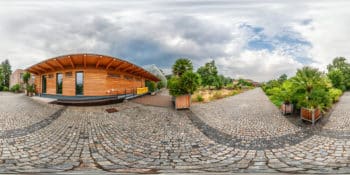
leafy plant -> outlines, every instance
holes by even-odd
[[[35,87],[33,83],[32,85],[28,85],[26,88],[29,93],[34,93],[35,89]]]
[[[7,87],[3,87],[3,89],[1,90],[5,91],[9,91],[9,88]]]
[[[15,85],[11,87],[11,91],[16,93],[19,92],[20,88],[20,85],[19,84],[15,84]]]
[[[31,75],[29,72],[25,72],[22,77],[23,81],[27,86],[30,79]]]
[[[197,90],[200,85],[200,77],[198,74],[188,71],[187,71],[180,77],[173,77],[169,80],[168,85],[170,94],[174,96],[178,96],[188,94],[193,94],[195,90]]]
[[[203,99],[202,95],[198,94],[196,97],[196,99],[199,103],[200,102],[204,101],[204,97]]]
[[[155,82],[151,81],[146,80],[148,81],[145,82],[145,86],[149,88],[147,89],[151,92],[154,92],[156,90],[156,86]]]
[[[296,76],[291,79],[293,86],[295,90],[295,96],[297,99],[297,103],[298,107],[304,107],[313,109],[314,108],[319,108],[321,109],[330,107],[331,103],[331,99],[328,92],[332,85],[329,79],[321,72],[317,68],[305,67],[298,70]]]
[[[179,76],[181,77],[182,75],[183,74],[188,71],[192,71],[193,70],[193,66],[191,60],[190,60],[186,58],[179,58],[181,59],[177,59],[175,63],[172,67],[173,73],[174,75]]]
[[[329,91],[330,98],[331,98],[333,102],[335,102],[339,101],[339,99],[342,94],[342,90],[334,88],[331,88]]]

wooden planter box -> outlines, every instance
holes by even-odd
[[[302,106],[301,110],[301,114],[300,115],[302,120],[310,121],[314,126],[314,124],[317,120],[321,118],[321,113],[320,109],[316,108],[318,109],[313,109],[303,108]]]
[[[293,108],[294,110],[293,106],[294,108],[293,104],[290,103],[288,104],[283,103],[281,106],[281,111],[283,115],[290,114],[294,113],[293,112]]]
[[[175,108],[178,109],[186,109],[190,108],[191,104],[191,95],[183,95],[175,97]]]

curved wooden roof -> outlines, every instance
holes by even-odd
[[[127,61],[109,56],[104,55],[92,54],[73,54],[69,55],[65,55],[45,60],[26,69],[29,72],[36,74],[42,74],[54,71],[64,70],[64,69],[87,68],[96,68],[108,70],[116,70],[144,77],[150,80],[155,81],[159,81],[159,78],[142,68],[138,66]]]

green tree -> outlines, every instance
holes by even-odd
[[[333,87],[334,87],[343,91],[347,90],[346,89],[345,83],[345,79],[344,75],[342,71],[338,69],[332,69],[327,75],[328,77],[331,81],[333,85]]]
[[[213,61],[207,63],[206,62],[204,66],[200,67],[197,71],[197,73],[201,76],[202,80],[202,86],[209,86],[209,89],[211,86],[215,86],[215,87],[219,86],[221,82],[218,82],[221,80],[218,77],[218,73],[217,68],[215,64],[215,63],[214,59]]]
[[[3,80],[4,80],[3,76],[2,65],[0,65],[0,90],[3,90]]]
[[[331,72],[335,70],[340,70],[342,73],[344,77],[344,84],[347,90],[349,90],[350,88],[350,65],[346,60],[344,57],[338,57],[333,59],[332,64],[330,64],[327,66],[328,72]]]
[[[8,60],[7,59],[1,63],[2,71],[2,78],[3,76],[2,85],[4,87],[8,87],[9,89],[10,78],[11,72],[12,74],[11,67],[11,66]]]
[[[180,58],[178,59],[177,59],[175,63],[172,67],[173,71],[173,74],[177,76],[182,76],[182,74],[183,74],[187,71],[191,71],[193,70],[193,66],[191,60],[190,60],[186,58]]]
[[[288,76],[286,74],[282,74],[278,79],[278,82],[282,84],[282,83],[288,79]]]

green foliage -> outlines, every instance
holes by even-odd
[[[204,66],[200,67],[197,71],[197,73],[201,76],[202,80],[202,86],[213,86],[218,87],[222,86],[222,82],[218,82],[221,80],[218,77],[218,73],[217,68],[215,64],[215,63],[214,59],[213,61],[207,63],[206,62]]]
[[[3,89],[1,90],[5,91],[9,91],[9,88],[7,87],[3,87]]]
[[[328,92],[327,91],[331,86],[327,81],[329,80],[317,69],[306,66],[301,69],[298,69],[296,76],[291,79],[296,95],[294,96],[298,97],[297,102],[298,100],[297,105],[299,107],[316,108],[326,108],[330,106],[330,100]]]
[[[203,99],[202,95],[198,94],[196,97],[196,99],[199,103],[200,102],[204,101],[204,97]]]
[[[26,88],[29,93],[33,93],[35,90],[35,85],[33,84],[29,85],[26,87]]]
[[[157,84],[157,89],[161,89],[165,87],[165,85],[163,81],[159,81]]]
[[[181,58],[177,59],[175,63],[172,67],[172,68],[173,75],[180,76],[181,78],[182,74],[183,74],[188,71],[193,71],[193,66],[191,60],[190,60],[186,58]]]
[[[303,107],[310,108],[315,108],[326,109],[330,107],[333,102],[337,101],[342,93],[341,89],[332,88],[332,84],[336,78],[339,78],[339,72],[333,69],[334,72],[327,76],[316,68],[306,67],[308,66],[298,69],[296,75],[289,79],[285,80],[282,76],[277,80],[272,80],[262,85],[263,89],[270,99],[275,105],[279,106],[283,103],[291,103],[296,104],[297,108]]]
[[[169,90],[170,94],[174,96],[178,96],[188,94],[192,94],[197,90],[200,85],[200,77],[198,74],[188,71],[187,71],[180,77],[175,76],[170,79],[168,83]]]
[[[168,86],[170,94],[174,96],[178,96],[188,94],[192,94],[197,90],[201,83],[201,80],[200,75],[197,74],[192,72],[193,68],[192,62],[188,59],[178,59],[173,66],[173,73],[174,75],[170,78],[168,82]]]
[[[13,92],[17,92],[15,93],[19,92],[20,88],[20,85],[19,84],[15,84],[15,85],[11,87],[11,91]]]
[[[148,81],[148,79],[145,83],[145,86],[149,88],[147,89],[151,92],[154,92],[156,89],[156,83],[152,81]]]
[[[350,88],[350,64],[348,63],[344,57],[336,57],[332,62],[332,64],[329,64],[327,67],[329,74],[330,74],[329,77],[331,80],[335,88],[344,89],[343,85],[344,87],[345,85],[345,89],[349,90]],[[344,78],[344,79],[342,82],[342,78]],[[337,72],[334,72],[335,71]]]
[[[201,81],[200,76],[198,74],[188,71],[183,74],[183,75],[180,79],[181,85],[184,91],[184,94],[193,94],[195,90],[197,90],[200,85]]]
[[[241,78],[241,79],[238,80],[238,84],[237,85],[242,87],[243,86],[248,87],[254,85],[252,83],[248,81]]]
[[[25,72],[22,77],[24,83],[27,84],[28,84],[29,80],[30,80],[31,74],[29,72]]]
[[[11,67],[11,66],[8,60],[6,58],[6,60],[2,62],[0,68],[1,66],[1,71],[2,73],[0,75],[1,76],[0,80],[2,80],[0,84],[5,87],[9,87],[10,78],[11,72],[12,74]]]
[[[338,69],[331,69],[333,70],[329,71],[327,75],[328,77],[331,81],[333,85],[333,87],[340,89],[343,91],[347,90],[346,89],[345,82],[345,77],[342,71]]]
[[[339,99],[342,94],[342,90],[334,88],[331,88],[329,91],[330,98],[331,98],[333,102],[335,102],[339,101]]]
[[[288,79],[288,76],[286,74],[282,74],[278,79],[277,81],[281,84]]]

